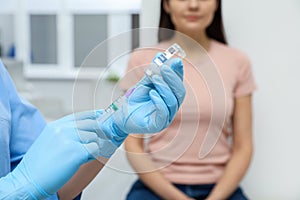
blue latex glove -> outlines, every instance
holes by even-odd
[[[173,120],[185,96],[185,89],[183,83],[183,65],[180,58],[170,60],[170,66],[166,65],[161,66],[160,71],[160,75],[155,75],[151,77],[145,76],[143,78],[139,83],[133,94],[129,98],[127,107],[123,108],[122,112],[117,113],[114,117],[115,122],[129,133],[156,133],[167,127]]]
[[[103,131],[100,137],[103,138],[107,137],[113,143],[110,149],[115,149],[120,146],[129,133],[156,133],[167,127],[173,120],[185,96],[185,89],[183,83],[183,65],[181,59],[174,59],[170,62],[171,68],[164,64],[160,69],[161,75],[153,75],[152,77],[144,76],[142,80],[137,85],[133,93],[129,96],[127,105],[122,107],[103,123],[99,125],[102,131]],[[105,157],[109,157],[112,155],[101,155]]]
[[[87,162],[97,156],[102,149],[101,140],[96,133],[98,126],[97,122],[95,119],[99,117],[101,111],[91,111],[68,116],[53,122],[47,125],[41,134],[33,144],[23,158],[19,165],[10,173],[7,176],[0,179],[0,199],[43,199],[48,197],[58,191],[75,173],[82,164]]]

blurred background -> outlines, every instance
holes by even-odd
[[[52,120],[74,111],[106,107],[110,102],[112,97],[105,94],[110,94],[112,90],[117,90],[115,86],[118,77],[122,76],[126,67],[128,56],[124,56],[108,70],[104,69],[120,50],[133,49],[143,43],[156,42],[155,37],[142,38],[138,32],[127,32],[135,28],[158,27],[160,0],[42,0],[0,0],[0,54],[1,58],[14,80],[18,91],[27,99],[39,108],[48,121]],[[223,14],[226,34],[230,45],[244,51],[251,59],[258,88],[254,95],[254,130],[255,152],[251,166],[242,183],[245,191],[251,199],[260,200],[300,200],[300,160],[298,155],[300,148],[299,114],[300,110],[299,76],[300,72],[300,0],[294,0],[250,0],[241,1],[227,0],[223,2]],[[137,175],[116,170],[109,164],[84,191],[82,198],[90,200],[97,199],[123,199]],[[100,42],[101,48],[101,57],[97,57],[94,63],[86,63],[78,76],[79,69],[86,57]],[[110,162],[125,168],[130,168],[126,160],[124,152],[120,149]],[[120,42],[109,43],[104,41],[123,33],[125,38]],[[104,81],[101,82],[101,91],[95,93],[95,88],[99,88],[99,76],[102,72]],[[76,91],[74,97],[74,83],[76,79]]]

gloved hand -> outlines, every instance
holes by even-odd
[[[117,112],[103,124],[96,120],[101,116],[102,111],[95,111],[80,113],[74,115],[70,115],[47,125],[41,134],[27,152],[18,166],[10,173],[7,176],[0,178],[0,199],[43,199],[48,197],[56,192],[74,175],[81,165],[99,156],[110,157],[120,144],[122,143],[129,133],[148,133],[158,132],[170,124],[185,96],[185,90],[182,83],[183,70],[181,61],[176,60],[172,64],[172,70],[167,66],[161,67],[161,77],[156,75],[151,78],[145,76],[128,100],[128,105]]]
[[[121,126],[130,133],[156,133],[164,129],[171,123],[184,99],[185,93],[185,89],[183,85],[183,65],[180,58],[176,59],[173,59],[169,62],[170,66],[164,65],[160,67],[160,75],[153,75],[152,77],[146,76],[138,83],[138,87],[134,90],[133,94],[129,97],[127,107],[123,107],[123,113],[114,115],[115,119],[115,122]],[[152,94],[157,94],[153,98]]]
[[[152,77],[144,76],[142,80],[139,82],[134,90],[127,100],[127,104],[118,110],[109,118],[104,122],[99,125],[102,132],[103,138],[107,137],[117,147],[122,144],[122,143],[129,133],[155,133],[160,131],[167,127],[173,120],[185,96],[185,89],[182,81],[183,79],[183,65],[181,59],[171,59],[171,68],[164,64],[160,69],[161,76],[157,75],[153,75]],[[109,157],[111,155],[102,155],[105,157]]]
[[[67,116],[59,120],[53,122],[47,125],[41,134],[33,144],[23,158],[19,165],[10,173],[7,176],[0,179],[0,199],[43,199],[56,192],[72,177],[81,165],[99,155],[102,147],[101,145],[102,141],[96,134],[98,126],[96,119],[101,115],[101,111],[90,111]]]

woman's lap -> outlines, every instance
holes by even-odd
[[[137,180],[133,185],[127,196],[127,200],[161,200],[161,198],[153,192],[139,180]],[[201,200],[206,198],[214,187],[214,184],[200,185],[187,185],[175,184],[176,187],[183,192],[189,196],[198,199],[196,200]],[[230,200],[247,200],[248,198],[244,195],[242,190],[239,188],[227,199]]]
[[[139,180],[137,180],[133,185],[131,188],[131,189],[128,194],[126,199],[129,200],[158,200],[162,199],[158,196],[147,187]]]

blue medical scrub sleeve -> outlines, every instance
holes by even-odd
[[[23,156],[27,151],[32,144],[42,131],[46,124],[45,120],[37,109],[21,97],[19,96],[13,83],[7,71],[4,66],[0,59],[0,153],[0,178],[3,177],[12,171],[18,164],[21,160]],[[55,195],[48,199],[57,199],[57,195]]]

